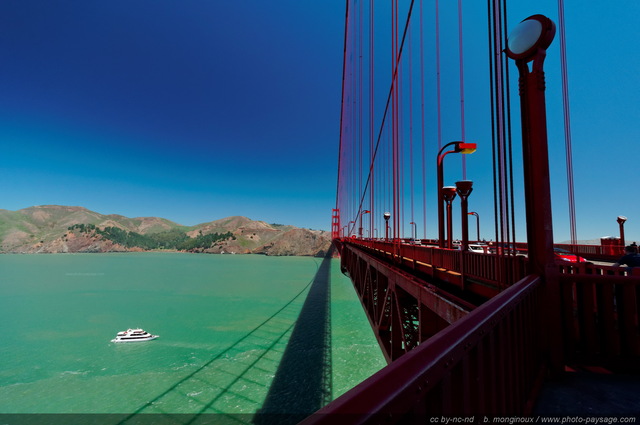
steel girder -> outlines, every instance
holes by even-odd
[[[450,324],[463,317],[469,312],[468,308],[455,303],[453,299],[427,282],[409,274],[390,264],[384,262],[349,244],[340,244],[341,268],[351,279],[386,359],[389,363],[412,349]]]

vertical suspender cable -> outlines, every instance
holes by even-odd
[[[357,177],[358,164],[357,160],[358,154],[357,144],[358,130],[357,112],[358,80],[358,67],[357,56],[358,52],[357,47],[358,40],[357,29],[357,21],[358,15],[356,5],[356,0],[354,0],[353,7],[354,17],[352,25],[353,25],[352,50],[351,56],[352,68],[352,115],[351,119],[352,163],[351,169],[352,175],[352,190],[351,194],[353,214],[352,215],[352,221],[354,221],[352,234],[356,232],[357,222],[357,213],[356,202],[358,191],[358,175]]]
[[[347,57],[347,44],[349,20],[349,0],[346,0],[345,13],[345,31],[343,45],[343,60],[341,104],[339,138],[338,167],[338,174],[336,192],[336,209],[340,209],[342,207],[340,194],[342,193],[341,187],[344,183],[341,179],[343,171],[342,167],[343,165],[342,160],[344,144],[343,138],[344,136],[344,125],[345,103],[345,86]]]
[[[510,78],[509,67],[505,65],[505,85],[506,110],[505,114],[506,134],[508,149],[509,179],[508,188],[509,192],[510,210],[511,236],[510,242],[516,242],[515,209],[514,189],[513,168],[513,158],[512,151],[513,141],[511,127],[511,111]],[[503,0],[502,4],[503,8],[502,18],[506,21],[507,13],[507,0]],[[507,40],[507,26],[505,22],[502,26],[503,30],[502,39]],[[507,225],[509,224],[509,220],[507,220]],[[508,269],[509,271],[513,271],[512,269]]]
[[[392,80],[385,106],[377,139],[375,146],[371,165],[360,201],[353,216],[357,217],[358,213],[362,210],[362,206],[364,205],[365,195],[371,183],[373,166],[374,166],[383,136],[386,128],[389,133],[388,137],[393,141],[394,133],[393,116],[392,119],[392,125],[385,127],[386,121],[391,107],[393,113],[392,105],[396,91],[396,83],[399,71],[398,66],[401,60],[407,33],[411,18],[415,0],[411,0],[408,11],[401,41],[396,48],[397,55],[395,60],[391,60],[395,65],[392,70]],[[381,182],[388,182],[388,187],[383,184],[383,188],[388,191],[390,210],[393,211],[397,208],[394,207],[393,192],[395,191],[393,182],[395,174],[394,171],[398,171],[397,167],[394,168],[394,161],[387,165],[389,169],[382,168],[387,174],[381,178]],[[393,156],[393,142],[389,152],[382,157],[389,158]],[[392,11],[394,10],[392,4]]]
[[[508,230],[505,225],[505,221],[508,214],[506,168],[506,162],[504,121],[504,80],[503,76],[504,68],[502,57],[502,16],[499,3],[497,0],[494,4],[495,48],[494,52],[496,60],[495,74],[496,82],[495,86],[496,92],[497,124],[498,162],[500,209],[499,217],[500,219],[500,242],[504,243],[509,240]]]
[[[493,178],[493,208],[494,212],[493,216],[495,235],[495,240],[498,241],[499,234],[498,229],[498,188],[497,149],[498,147],[496,142],[497,138],[496,118],[495,79],[495,26],[494,22],[495,16],[493,9],[492,0],[487,0],[487,19],[489,26],[487,33],[489,36],[489,80],[491,104],[491,143]]]
[[[397,26],[398,0],[393,0],[391,17],[392,21],[392,84],[393,90],[392,113],[393,145],[393,206],[393,237],[395,241],[399,235],[399,201],[398,184],[399,162],[398,158],[399,154],[398,149],[398,122],[399,118],[398,103],[398,73],[394,71],[398,68],[397,55]]]
[[[577,244],[577,237],[575,211],[574,184],[573,176],[572,153],[571,131],[569,103],[566,51],[565,23],[564,18],[564,0],[558,0],[558,10],[559,20],[558,24],[560,36],[560,50],[561,62],[562,84],[564,123],[565,144],[566,156],[566,165],[568,196],[571,244]]]
[[[391,70],[392,74],[391,89],[392,100],[391,113],[391,178],[392,204],[391,211],[393,220],[392,221],[392,229],[391,238],[395,238],[396,234],[396,219],[397,215],[396,204],[396,199],[397,195],[396,190],[396,164],[397,160],[396,155],[396,147],[397,103],[396,99],[397,89],[394,71],[396,69],[395,40],[395,7],[397,0],[390,1],[391,7]]]
[[[357,45],[358,53],[358,94],[357,98],[358,102],[358,151],[357,160],[358,164],[357,175],[357,186],[358,190],[357,193],[358,197],[362,194],[364,194],[363,189],[363,2],[359,1],[359,6],[357,23],[358,27]],[[355,216],[358,223],[358,236],[361,237],[363,232],[362,227],[362,212],[359,212],[359,217]]]
[[[424,14],[423,5],[423,0],[420,0],[420,59],[421,103],[421,136],[422,158],[422,183],[423,217],[423,236],[426,240],[427,236],[426,189],[426,161],[425,138],[425,117],[424,94],[424,47],[423,18]]]
[[[410,167],[410,214],[411,222],[415,224],[414,207],[414,165],[413,134],[413,98],[412,94],[413,90],[412,77],[413,76],[412,67],[413,63],[412,58],[413,54],[412,41],[412,36],[410,31],[409,36],[409,55],[408,66],[409,70],[408,74],[409,84],[409,137],[410,151],[409,155]],[[413,232],[410,237],[414,237]]]
[[[435,0],[435,40],[436,44],[435,48],[436,54],[436,86],[437,108],[437,119],[438,149],[442,148],[442,129],[441,106],[441,89],[440,70],[441,66],[440,61],[440,38],[439,15],[439,0]]]
[[[460,102],[460,111],[461,133],[461,140],[466,142],[465,121],[464,89],[464,83],[463,40],[462,10],[462,0],[458,0],[458,17],[459,49],[459,70]],[[462,170],[463,180],[466,180],[466,155],[462,155]]]
[[[498,246],[502,246],[509,241],[508,217],[509,211],[509,191],[507,177],[507,171],[509,163],[505,143],[504,70],[505,66],[502,55],[502,37],[503,19],[502,10],[498,0],[489,0],[488,5],[490,29],[490,57],[492,84],[492,108],[494,112],[492,116],[492,129],[493,136],[492,149],[494,153],[494,204],[496,217],[495,222],[496,242]],[[497,281],[505,282],[505,270],[500,267],[496,261],[496,269]],[[500,249],[499,254],[504,256],[504,250]]]
[[[375,213],[375,203],[374,152],[374,122],[375,118],[374,99],[374,17],[374,0],[370,0],[369,29],[369,137],[370,141],[369,146],[369,151],[370,155],[369,162],[369,167],[371,175],[370,190],[369,189],[370,197],[370,231],[370,237],[374,237],[375,221],[377,215]]]

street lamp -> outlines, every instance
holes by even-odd
[[[452,224],[452,209],[451,205],[456,196],[456,187],[452,186],[446,186],[441,189],[443,198],[446,204],[447,222],[447,248],[452,250],[452,241],[453,237]]]
[[[480,242],[480,223],[479,214],[476,212],[468,212],[468,215],[473,215],[476,217],[477,225],[477,242]]]
[[[533,273],[546,277],[554,274],[555,268],[549,171],[545,93],[545,81],[543,67],[546,51],[555,36],[555,24],[548,18],[542,15],[534,15],[525,19],[513,29],[507,41],[506,55],[515,61],[519,74],[523,155],[524,186],[529,264]],[[532,62],[530,72],[528,62]]]
[[[627,217],[623,216],[618,216],[617,219],[620,229],[620,240],[621,246],[625,246],[624,224],[627,220]]]
[[[362,217],[363,215],[372,212],[368,210],[365,210],[360,213],[359,231],[359,235],[361,239],[363,235]]]
[[[412,239],[414,243],[417,237],[417,224],[413,221],[408,224],[413,225],[412,228],[413,229],[412,238]]]
[[[508,38],[505,52],[508,57],[514,60],[519,72],[519,85],[522,140],[524,188],[528,250],[528,261],[530,273],[541,277],[546,289],[545,301],[546,309],[544,324],[549,330],[548,347],[554,347],[549,350],[550,369],[553,375],[559,376],[565,368],[562,349],[563,339],[561,330],[556,324],[562,321],[560,285],[558,281],[553,244],[553,235],[549,163],[545,95],[545,78],[543,68],[546,51],[555,36],[555,24],[548,18],[542,15],[534,15],[527,18],[515,27]],[[528,62],[532,62],[530,71]]]
[[[442,190],[444,182],[443,160],[446,155],[453,153],[469,154],[476,151],[476,143],[467,143],[460,141],[454,141],[456,142],[451,142],[443,146],[438,153],[437,158],[437,178],[438,210],[439,242],[439,247],[444,247],[444,221],[443,198]],[[445,152],[445,148],[453,146],[453,149]]]
[[[471,193],[473,189],[473,182],[469,180],[456,181],[456,190],[461,200],[461,212],[462,216],[461,220],[462,232],[462,239],[461,250],[465,252],[468,248],[468,243],[469,239],[468,234],[468,198]]]
[[[385,212],[383,215],[385,222],[385,238],[387,242],[389,239],[389,220],[391,215],[389,212]]]

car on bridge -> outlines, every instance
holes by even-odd
[[[469,244],[468,246],[468,250],[472,252],[479,253],[488,253],[489,251],[489,247],[488,245],[480,244]]]
[[[564,261],[576,263],[589,262],[585,258],[581,257],[566,250],[561,248],[554,248],[554,253],[556,257]]]

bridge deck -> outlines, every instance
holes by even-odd
[[[492,279],[508,264],[514,278],[527,270],[526,258],[477,254],[427,247],[349,239],[335,242],[340,246],[343,270],[351,277],[390,365],[321,410],[320,414],[306,420],[307,424],[332,423],[331,415],[348,415],[358,423],[377,423],[384,418],[385,423],[422,423],[433,415],[456,416],[486,415],[505,416],[529,414],[549,416],[570,415],[640,415],[640,379],[628,372],[640,373],[640,336],[638,318],[640,307],[640,277],[618,268],[588,264],[558,263],[552,279],[529,275],[506,285]],[[449,303],[478,295],[469,279],[492,285],[496,295],[472,307],[464,300],[466,313],[449,322],[451,309],[444,309],[443,298]],[[441,281],[438,274],[428,272],[435,269],[460,274],[457,280]],[[417,258],[429,266],[425,272],[414,268]],[[457,296],[442,290],[442,283],[449,289],[458,289]],[[569,363],[578,371],[561,372]],[[609,371],[623,371],[628,374],[614,374]],[[519,261],[514,267],[506,261]]]
[[[636,417],[640,416],[640,376],[632,374],[613,374],[603,369],[599,370],[588,370],[566,372],[560,379],[546,382],[539,396],[533,412],[533,416],[605,416],[612,417],[631,416]]]

